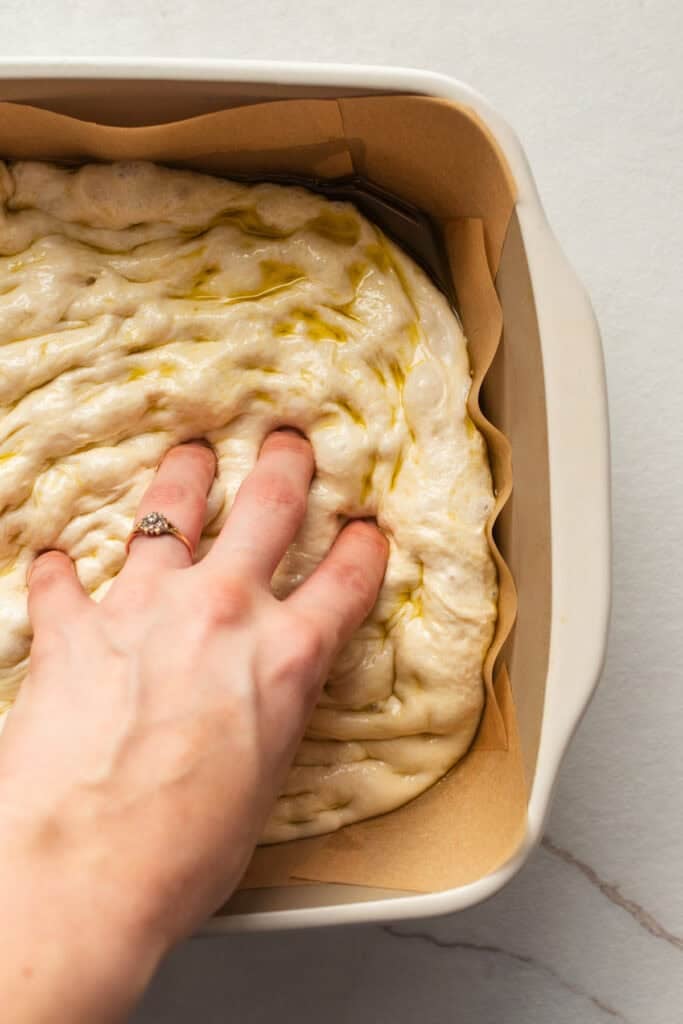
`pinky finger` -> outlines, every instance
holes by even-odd
[[[61,551],[53,550],[39,555],[32,564],[27,577],[29,618],[35,634],[43,629],[89,605],[89,599],[76,574],[74,564],[68,556]]]

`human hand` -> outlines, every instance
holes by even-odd
[[[0,746],[0,860],[17,877],[16,914],[51,935],[48,902],[90,948],[105,934],[119,936],[121,948],[112,958],[138,957],[137,989],[144,984],[162,953],[224,902],[239,881],[301,737],[334,654],[366,617],[375,601],[386,565],[387,543],[371,523],[350,523],[311,577],[283,602],[271,594],[270,579],[303,519],[314,462],[309,443],[292,431],[277,431],[265,441],[257,465],[242,486],[224,528],[206,557],[196,565],[177,537],[134,538],[126,564],[101,603],[93,603],[83,591],[68,556],[52,551],[36,559],[29,577],[29,610],[34,636],[28,677],[9,717]],[[207,494],[216,472],[213,451],[199,442],[174,448],[165,458],[139,510],[164,512],[196,547],[204,522]],[[97,970],[109,978],[106,953],[99,951]],[[32,893],[26,905],[21,882],[29,871]],[[91,1019],[74,1013],[53,1019]]]

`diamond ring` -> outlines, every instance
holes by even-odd
[[[160,512],[153,511],[142,516],[135,524],[126,541],[126,553],[128,553],[132,542],[136,536],[143,536],[153,538],[169,535],[175,537],[185,545],[192,559],[194,559],[193,547],[188,538]]]

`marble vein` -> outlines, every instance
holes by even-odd
[[[547,851],[578,870],[612,903],[629,914],[640,926],[654,937],[666,942],[683,953],[683,938],[666,929],[653,915],[638,903],[632,899],[623,895],[618,885],[608,882],[599,876],[595,869],[577,857],[570,851],[556,844],[553,840],[546,836],[542,841],[542,847]]]
[[[589,1002],[602,1013],[625,1024],[633,1023],[615,1008],[590,992],[561,975],[550,966],[534,957],[503,948],[497,945],[439,938],[428,932],[416,931],[407,932],[398,930],[391,926],[383,926],[383,931],[395,938],[422,941],[442,949],[452,949],[485,954],[502,957],[545,974],[550,977],[565,990]]]

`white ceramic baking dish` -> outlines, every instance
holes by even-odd
[[[487,127],[507,161],[516,185],[516,242],[503,257],[496,282],[506,318],[507,346],[524,344],[524,330],[537,336],[547,438],[547,552],[547,639],[543,661],[545,684],[540,700],[529,791],[526,831],[513,856],[491,873],[467,885],[421,896],[349,886],[315,885],[242,893],[229,914],[214,919],[206,928],[212,932],[285,928],[412,918],[448,913],[468,907],[492,895],[517,873],[541,837],[561,759],[596,686],[603,663],[610,601],[610,528],[608,418],[600,338],[589,300],[563,255],[547,224],[523,150],[510,128],[480,95],[456,80],[427,72],[401,69],[288,63],[95,59],[83,61],[6,60],[0,67],[0,99],[46,107],[96,121],[103,104],[118,109],[117,123],[141,123],[155,119],[168,121],[239,103],[298,97],[324,97],[384,93],[408,93],[449,99],[470,108]],[[515,265],[524,259],[528,281],[527,307],[520,319],[515,310]],[[524,389],[524,377],[515,377],[514,388]],[[522,690],[516,696],[523,714]],[[526,582],[518,578],[521,593]]]

